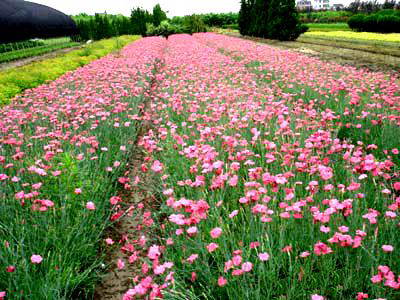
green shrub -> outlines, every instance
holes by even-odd
[[[365,30],[363,31],[372,32],[379,32],[378,27],[378,16],[374,14],[372,15],[370,15],[365,18],[364,23],[365,24],[364,26]]]
[[[371,15],[365,16],[367,15],[358,14],[350,18],[348,22],[349,27],[354,30],[359,31],[375,32],[386,33],[393,32],[397,33],[400,32],[400,17],[398,16],[396,11],[390,10],[385,10]]]
[[[348,20],[348,24],[349,26],[352,30],[361,31],[364,26],[365,15],[362,14],[358,14],[353,16]]]
[[[387,33],[394,32],[399,32],[400,26],[400,17],[398,17],[394,15],[381,15],[378,17],[377,24],[380,31],[381,32]]]
[[[178,26],[170,24],[168,21],[165,20],[161,22],[159,26],[155,26],[151,23],[147,23],[146,26],[147,30],[146,31],[146,36],[162,36],[168,38],[168,36],[172,35],[173,34],[182,33],[182,29]]]

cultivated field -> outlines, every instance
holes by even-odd
[[[36,56],[57,50],[73,47],[79,45],[79,43],[72,41],[68,36],[63,38],[56,38],[41,40],[42,39],[34,40],[30,40],[22,42],[9,43],[5,44],[0,44],[0,63],[8,62],[25,58],[30,57]]]
[[[247,40],[210,33],[145,38],[130,44],[118,55],[110,55],[63,76],[54,82],[29,91],[12,104],[0,110],[0,219],[1,251],[0,290],[13,299],[22,299],[29,295],[34,299],[73,299],[89,297],[101,273],[106,253],[119,252],[120,258],[110,263],[110,269],[118,275],[132,269],[131,276],[120,284],[126,288],[122,299],[150,298],[181,299],[394,299],[400,298],[399,225],[400,191],[400,88],[396,76],[321,61],[297,52],[279,49]],[[127,218],[139,222],[122,233],[120,224]],[[138,203],[136,192],[147,196]],[[111,224],[119,233],[105,231]]]

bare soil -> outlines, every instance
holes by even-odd
[[[124,202],[124,207],[134,206],[133,215],[127,214],[122,217],[115,227],[108,232],[108,236],[111,236],[116,245],[108,250],[107,259],[109,266],[108,273],[104,276],[102,282],[96,287],[94,298],[96,300],[120,300],[127,291],[135,285],[133,280],[135,276],[140,275],[141,271],[141,267],[140,260],[132,264],[128,263],[128,254],[122,252],[119,243],[123,236],[127,237],[130,241],[139,240],[142,232],[138,227],[142,222],[144,210],[148,211],[152,210],[151,206],[154,201],[153,197],[146,187],[151,186],[151,176],[141,177],[141,181],[139,185],[131,190],[129,193],[124,192],[120,195]],[[129,178],[131,178],[141,174],[140,167],[143,161],[143,154],[137,149],[132,155]],[[125,262],[125,268],[119,269],[117,265],[118,258]],[[137,209],[139,203],[144,205],[143,209]],[[145,253],[140,253],[139,257],[145,255]],[[146,233],[147,238],[150,236]]]

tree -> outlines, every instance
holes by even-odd
[[[242,34],[266,38],[282,40],[295,40],[299,35],[307,30],[306,26],[300,24],[298,13],[295,6],[295,0],[241,0],[241,9],[239,15],[239,29]]]
[[[166,13],[162,10],[160,5],[158,4],[156,4],[153,8],[153,23],[156,27],[160,25],[162,21],[166,20],[167,18]]]
[[[240,34],[244,35],[248,35],[249,33],[250,13],[250,7],[247,1],[248,0],[241,0],[241,6],[238,19],[238,22]]]
[[[147,35],[146,34],[146,23],[151,23],[152,19],[152,15],[146,10],[143,9],[139,7],[136,7],[138,8],[132,10],[131,15],[131,19],[132,33],[135,34],[139,34],[143,36]]]

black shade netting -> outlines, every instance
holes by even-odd
[[[70,36],[78,33],[76,25],[72,18],[52,8],[39,4],[21,0],[0,0],[0,43],[19,41],[34,38],[50,38],[55,37]]]

